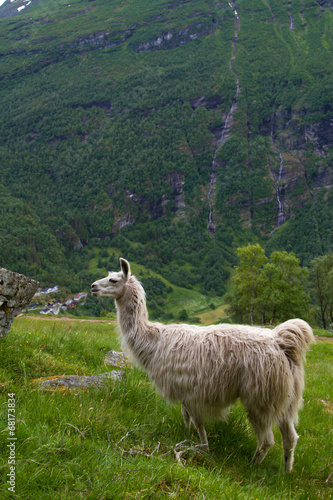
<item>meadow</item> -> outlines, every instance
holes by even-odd
[[[41,319],[21,317],[16,319],[8,336],[0,340],[0,395],[1,399],[0,440],[1,451],[0,466],[1,475],[0,498],[21,499],[153,499],[158,498],[201,499],[332,499],[333,471],[333,339],[320,337],[307,355],[304,403],[297,429],[300,437],[296,450],[294,470],[290,475],[284,475],[281,436],[275,429],[276,443],[260,466],[249,465],[256,446],[256,439],[241,405],[237,404],[232,411],[227,422],[208,423],[206,427],[210,446],[209,455],[190,450],[177,458],[177,444],[186,439],[198,444],[198,437],[193,430],[187,433],[182,420],[179,404],[169,404],[158,395],[143,372],[129,365],[124,369],[126,376],[120,382],[108,381],[105,387],[86,390],[55,390],[41,389],[36,382],[39,378],[65,374],[94,375],[111,370],[103,362],[109,349],[121,350],[115,324],[112,320],[96,321]],[[14,395],[16,415],[15,444],[15,493],[8,490],[9,457],[8,394]],[[317,330],[315,334],[323,336],[325,332]]]

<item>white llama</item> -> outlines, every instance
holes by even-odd
[[[259,443],[251,463],[261,463],[274,441],[272,425],[276,421],[281,432],[283,443],[285,471],[290,472],[293,466],[294,452],[298,437],[294,427],[302,400],[304,385],[303,360],[310,344],[314,339],[311,327],[300,319],[289,320],[273,330],[255,327],[225,324],[206,326],[152,323],[148,319],[144,289],[135,277],[131,275],[129,263],[120,258],[121,271],[109,273],[108,277],[94,282],[90,289],[94,296],[103,296],[115,299],[119,325],[123,342],[137,363],[145,369],[163,397],[181,402],[181,409],[186,427],[192,421],[198,432],[202,445],[209,449],[203,419],[226,417],[228,409],[239,397],[245,407]]]

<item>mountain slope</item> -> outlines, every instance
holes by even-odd
[[[20,2],[6,2],[0,8],[1,68],[0,97],[1,147],[0,180],[8,194],[6,207],[19,198],[33,215],[31,222],[31,238],[12,246],[13,221],[1,225],[3,251],[0,264],[23,272],[25,259],[37,279],[48,280],[53,269],[57,279],[67,280],[85,268],[89,248],[95,244],[118,246],[125,255],[190,284],[200,279],[207,291],[223,293],[229,267],[235,263],[233,247],[250,240],[263,241],[268,249],[291,249],[306,262],[331,248],[333,240],[332,199],[332,10],[329,2],[316,3],[309,0],[284,4],[280,0],[223,2],[208,1],[116,0],[112,2],[83,0],[71,2],[44,0],[32,2],[19,12]],[[46,274],[44,253],[58,256]],[[40,247],[34,228],[36,224],[42,228],[45,242]]]

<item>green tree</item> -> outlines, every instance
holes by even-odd
[[[239,265],[234,268],[233,285],[232,289],[226,296],[226,300],[229,305],[231,314],[239,320],[246,321],[249,316],[251,323],[260,322],[264,324],[268,321],[272,324],[277,320],[285,320],[289,318],[302,315],[306,309],[310,299],[303,289],[305,279],[308,277],[308,270],[300,266],[299,259],[291,252],[272,252],[269,262],[261,246],[257,244],[238,248]]]
[[[239,304],[234,304],[238,313],[242,310],[249,312],[250,316],[251,324],[254,324],[255,309],[258,304],[258,299],[262,296],[263,290],[263,266],[267,263],[267,258],[264,251],[259,244],[254,245],[249,245],[246,247],[239,247],[236,252],[239,259],[239,265],[235,267],[235,273],[233,279],[234,285],[236,289],[236,297],[234,297]]]
[[[333,324],[333,253],[318,257],[311,261],[310,266],[310,283],[311,291],[315,299],[317,306],[320,310],[321,321],[324,329],[326,329],[328,319]]]
[[[308,268],[300,266],[300,262],[293,252],[277,251],[272,253],[270,257],[271,265],[275,267],[273,275],[274,279],[271,284],[272,291],[269,310],[271,317],[271,325],[276,319],[283,320],[302,315],[306,311],[309,304],[309,296],[304,290],[304,284],[309,274]],[[265,276],[269,275],[268,270],[264,269]]]

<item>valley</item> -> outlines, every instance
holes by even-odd
[[[258,241],[269,253],[277,249],[295,253],[303,265],[333,249],[333,206],[332,13],[329,2],[314,3],[310,0],[286,5],[280,2],[254,0],[250,7],[245,0],[214,2],[138,1],[106,3],[102,0],[70,2],[33,1],[18,13],[19,2],[0,5],[1,133],[0,198],[0,265],[36,278],[45,286],[56,281],[73,294],[83,291],[91,279],[90,263],[95,253],[115,249],[120,255],[158,274],[172,285],[195,290],[212,297],[222,297],[229,287],[231,270],[237,264],[236,247]]]

